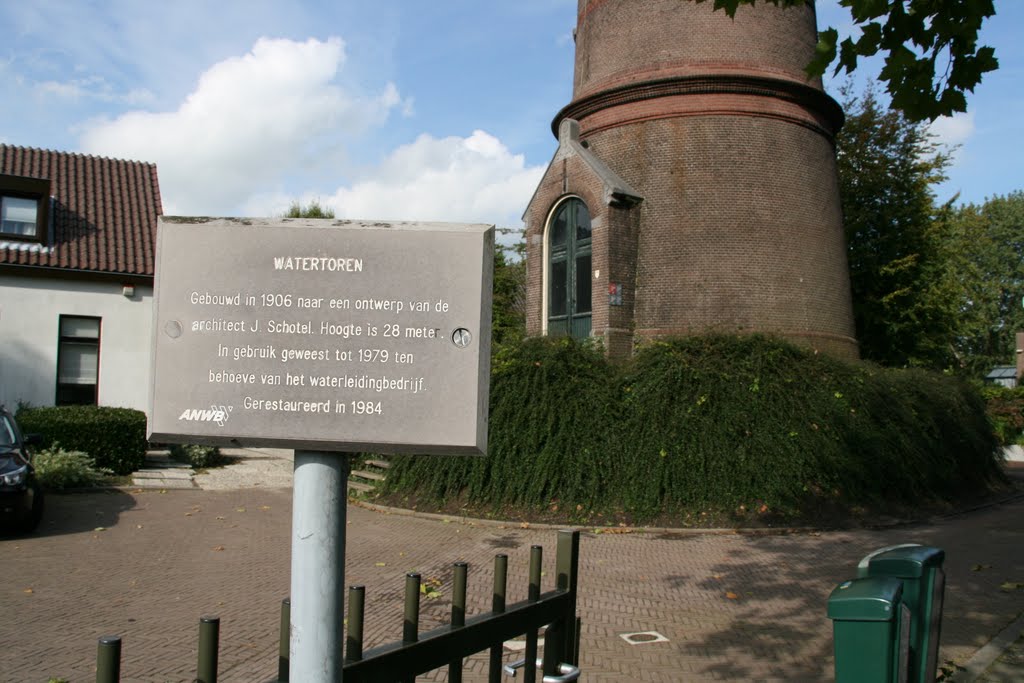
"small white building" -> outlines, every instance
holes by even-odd
[[[1009,388],[1016,388],[1018,381],[1017,366],[996,366],[985,377],[986,382],[997,384]]]
[[[152,301],[157,218],[162,212],[156,165],[5,145],[0,145],[0,402],[15,410],[20,401],[34,405],[94,404],[147,410],[150,376]]]

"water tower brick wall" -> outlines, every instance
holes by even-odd
[[[833,138],[843,119],[839,106],[822,91],[820,80],[807,80],[803,70],[814,54],[816,35],[814,3],[785,9],[762,3],[741,9],[734,20],[706,3],[685,0],[579,0],[573,100],[555,117],[555,129],[565,120],[578,121],[579,142],[561,146],[527,210],[529,333],[543,331],[544,263],[544,226],[552,206],[566,193],[583,197],[594,217],[593,335],[602,337],[611,356],[629,355],[634,342],[654,337],[710,332],[760,332],[777,334],[839,357],[857,355]],[[616,176],[631,194],[628,202],[609,200],[607,178]],[[605,293],[609,284],[623,284],[623,306],[611,306]],[[583,154],[607,166],[600,179],[573,154]]]
[[[690,0],[579,0],[578,7],[574,88],[574,100],[619,84],[628,84],[653,77],[682,76],[732,70],[808,83],[804,70],[814,51],[817,40],[814,4],[782,10],[762,3],[742,7],[731,20],[721,11],[715,12],[711,1],[699,4]],[[810,83],[820,87],[820,79]]]
[[[614,169],[646,198],[638,207],[641,226],[637,253],[635,323],[638,336],[682,334],[714,330],[726,332],[771,331],[792,337],[854,337],[833,150],[828,140],[806,128],[785,121],[725,115],[659,119],[608,129],[587,138],[594,153],[613,162]]]

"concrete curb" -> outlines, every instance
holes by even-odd
[[[978,650],[964,666],[963,670],[957,671],[948,679],[949,683],[972,683],[985,673],[988,668],[1011,646],[1024,634],[1024,612],[1017,619],[1005,628],[987,644]]]
[[[716,528],[630,526],[626,527],[602,527],[591,525],[569,524],[558,524],[487,519],[457,515],[427,512],[386,506],[361,499],[349,497],[350,503],[378,513],[434,520],[444,523],[456,523],[472,526],[556,530],[572,528],[591,533],[623,534],[628,533],[652,533],[690,535],[763,535],[767,536],[801,534],[809,534],[851,530],[847,528],[820,527]],[[897,520],[887,523],[869,525],[860,528],[866,530],[885,530],[922,524],[932,524],[999,506],[1024,500],[1024,492],[1015,492],[1002,498],[946,514],[911,520]]]
[[[606,534],[610,535],[621,534],[669,533],[684,535],[782,535],[826,532],[843,530],[818,527],[737,528],[688,528],[633,526],[621,527],[613,526],[603,527],[591,525],[569,524],[559,524],[488,519],[439,513],[432,513],[386,506],[359,499],[349,498],[350,503],[378,513],[438,521],[444,523],[455,523],[471,526],[551,530],[578,529],[586,533]]]

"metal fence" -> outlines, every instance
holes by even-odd
[[[513,676],[521,669],[525,683],[536,683],[540,671],[541,683],[570,682],[578,679],[580,621],[576,616],[579,539],[579,531],[559,531],[557,544],[555,589],[541,593],[543,548],[535,545],[530,551],[528,599],[511,605],[506,605],[508,556],[500,554],[495,557],[491,612],[466,618],[466,589],[469,566],[465,563],[455,563],[450,624],[419,634],[421,576],[413,573],[406,576],[402,640],[363,651],[365,588],[359,585],[349,588],[343,679],[345,683],[413,682],[415,677],[447,666],[449,683],[461,683],[464,659],[479,652],[489,651],[488,683],[498,683],[503,674]],[[197,675],[193,683],[217,683],[219,637],[219,619],[213,616],[200,619]],[[121,638],[107,635],[99,640],[96,683],[120,683]],[[288,682],[289,656],[290,605],[287,599],[282,602],[277,683]],[[526,635],[524,658],[505,665],[503,642]],[[538,633],[545,626],[543,656],[538,659]]]

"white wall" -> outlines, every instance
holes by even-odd
[[[122,295],[122,285],[116,282],[83,282],[0,275],[0,402],[15,411],[20,400],[39,406],[55,405],[59,315],[101,317],[98,399],[100,405],[148,410],[150,371],[152,312],[152,287],[135,286],[135,296],[128,298]]]

